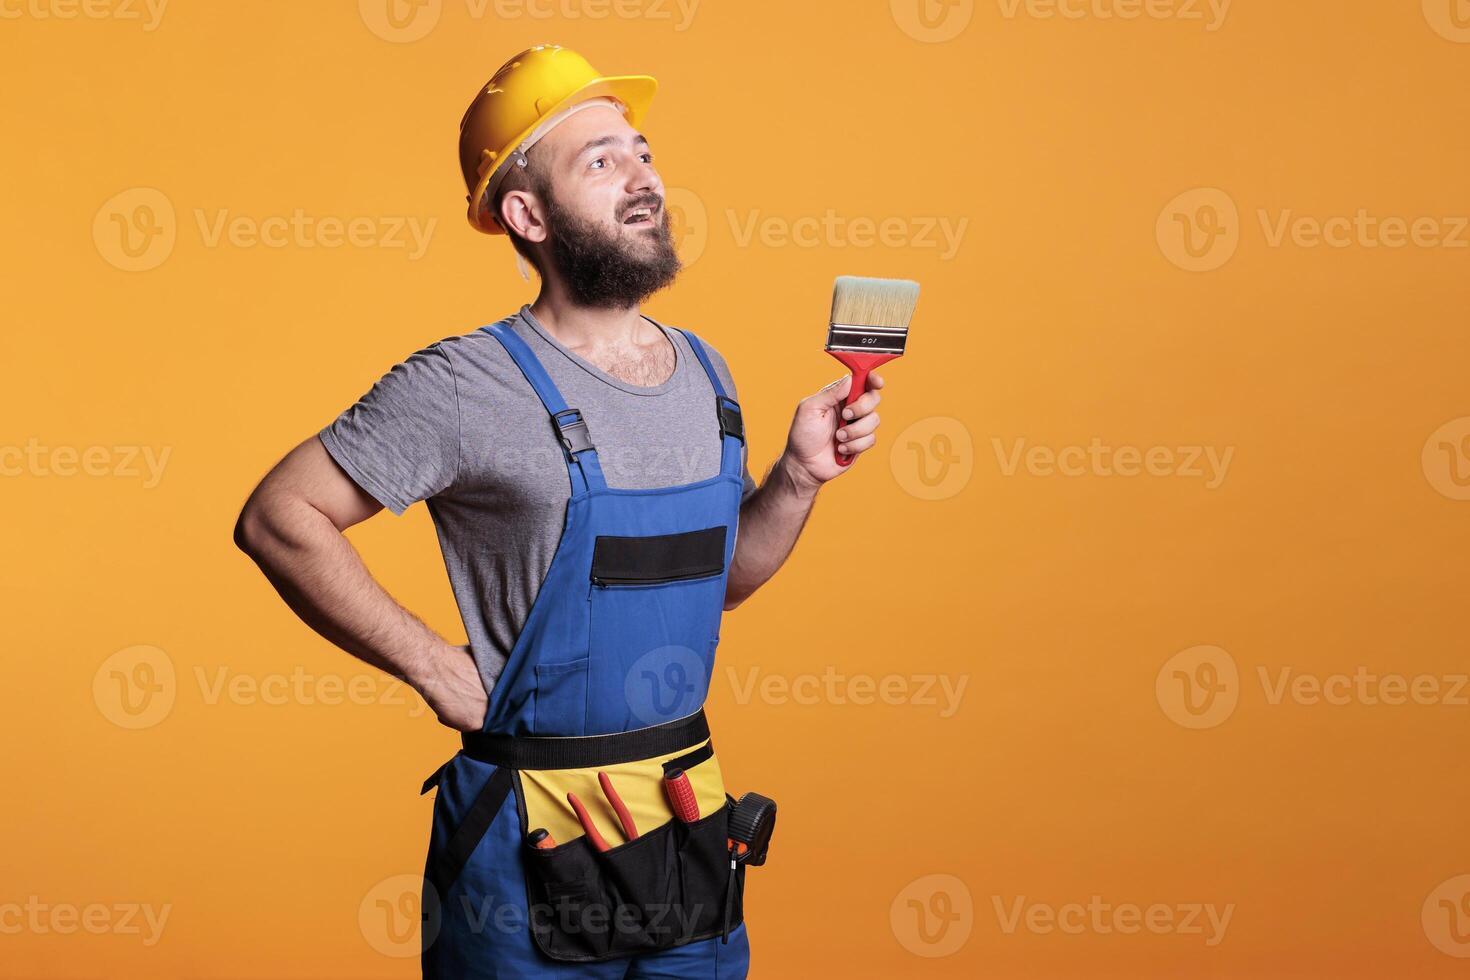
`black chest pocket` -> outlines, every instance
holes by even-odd
[[[725,594],[727,529],[724,525],[684,532],[649,536],[597,536],[589,582],[589,683],[588,733],[619,731],[664,723],[694,712],[703,704],[708,689]]]
[[[591,573],[592,583],[601,586],[625,586],[652,585],[701,578],[723,572],[727,529],[724,525],[694,531],[652,536],[598,536],[595,542]]]

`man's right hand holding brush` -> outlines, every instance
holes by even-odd
[[[885,381],[874,369],[903,353],[919,287],[911,281],[840,277],[836,281],[826,350],[853,372],[798,403],[783,453],[757,491],[742,506],[735,554],[729,574],[725,610],[733,609],[775,573],[788,556],[812,508],[818,488],[847,470],[855,459],[876,444],[877,408]],[[862,387],[854,393],[854,382]]]

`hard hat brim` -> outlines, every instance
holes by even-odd
[[[467,216],[471,225],[486,234],[506,234],[499,222],[483,205],[485,193],[495,174],[509,164],[509,154],[532,134],[542,121],[572,105],[593,98],[609,96],[615,98],[628,108],[625,117],[632,127],[640,126],[657,89],[657,82],[653,77],[644,75],[595,77],[543,111],[536,121],[519,133],[498,151],[496,159],[500,164],[482,175],[470,197]]]

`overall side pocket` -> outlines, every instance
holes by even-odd
[[[531,716],[532,732],[538,736],[580,736],[586,734],[588,695],[589,658],[562,663],[538,663],[535,667],[536,684]]]

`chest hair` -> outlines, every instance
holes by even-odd
[[[611,346],[586,355],[588,360],[603,371],[630,385],[645,387],[658,386],[669,380],[674,370],[676,361],[674,349],[666,337],[660,336],[656,343],[645,346],[633,345]]]

